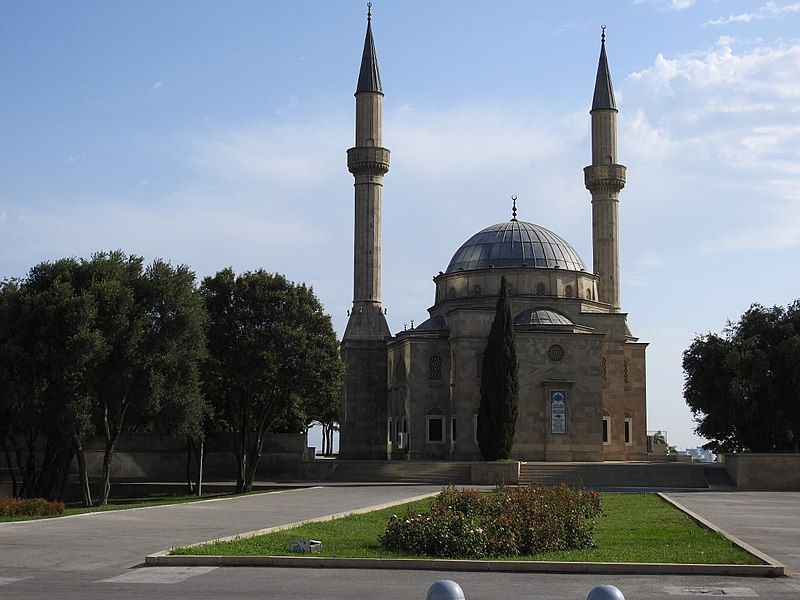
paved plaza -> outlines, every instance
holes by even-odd
[[[405,499],[437,491],[439,486],[352,484],[319,487],[215,501],[94,514],[49,520],[0,524],[0,598],[33,599],[56,597],[64,599],[190,598],[194,599],[251,598],[277,599],[295,597],[341,600],[423,599],[430,584],[437,579],[453,579],[461,585],[468,600],[511,598],[583,599],[594,586],[607,582],[618,586],[628,598],[672,598],[706,596],[751,597],[786,599],[800,597],[800,493],[719,491],[670,492],[671,498],[786,565],[792,576],[776,579],[744,577],[526,574],[429,571],[390,571],[311,569],[183,567],[141,567],[145,556],[166,548]]]

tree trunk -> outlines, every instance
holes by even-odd
[[[242,493],[244,489],[247,467],[247,453],[245,441],[245,432],[234,433],[234,444],[236,459],[236,493]]]
[[[203,474],[204,462],[205,447],[204,442],[204,438],[200,438],[200,443],[198,459],[198,470],[197,487],[197,496],[202,497]]]
[[[192,477],[192,465],[196,458],[195,455],[195,445],[194,440],[191,435],[187,434],[186,436],[187,448],[185,470],[185,474],[188,494],[193,494],[195,490]]]
[[[252,491],[256,471],[261,455],[260,443],[255,447],[254,447],[248,457],[242,491],[244,493],[248,493]]]
[[[82,503],[83,507],[90,507],[93,505],[89,483],[88,473],[86,465],[86,461],[81,439],[78,435],[74,435],[73,440],[78,467],[79,485],[81,493]]]
[[[0,440],[2,444],[3,453],[5,457],[7,467],[12,486],[12,498],[18,498],[18,488],[19,487],[14,466],[11,455],[7,445],[7,436],[4,433],[0,436]]]

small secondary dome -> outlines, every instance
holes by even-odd
[[[570,319],[558,311],[544,307],[538,307],[530,309],[524,311],[515,317],[514,321],[514,325],[545,325],[568,326],[575,325]]]
[[[493,225],[475,234],[460,247],[453,256],[447,268],[446,273],[491,268],[527,267],[532,268],[557,268],[575,271],[587,270],[585,265],[573,247],[559,236],[547,229],[538,225],[513,219],[510,221]]]

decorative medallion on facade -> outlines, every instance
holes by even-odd
[[[565,354],[565,350],[561,345],[557,344],[553,344],[548,348],[547,355],[548,359],[553,362],[559,362],[564,358]]]
[[[546,288],[544,283],[540,282],[536,284],[535,293],[538,296],[544,296],[546,293]]]

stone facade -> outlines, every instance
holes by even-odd
[[[341,444],[342,456],[353,458],[476,460],[482,459],[476,439],[482,358],[495,312],[501,277],[505,277],[511,288],[510,300],[515,326],[520,386],[519,409],[512,458],[531,461],[641,460],[646,458],[646,394],[645,345],[632,335],[620,307],[619,194],[625,184],[626,168],[617,162],[617,116],[603,38],[592,110],[592,164],[584,169],[585,184],[591,195],[593,266],[589,271],[570,244],[543,227],[517,220],[515,203],[511,220],[482,229],[457,250],[447,268],[435,277],[434,305],[429,310],[430,318],[415,328],[390,336],[380,309],[380,204],[383,174],[388,170],[388,151],[380,147],[382,96],[370,24],[368,28],[356,99],[356,147],[348,151],[348,164],[356,179],[355,269],[354,304],[342,346],[347,372],[343,398]]]

